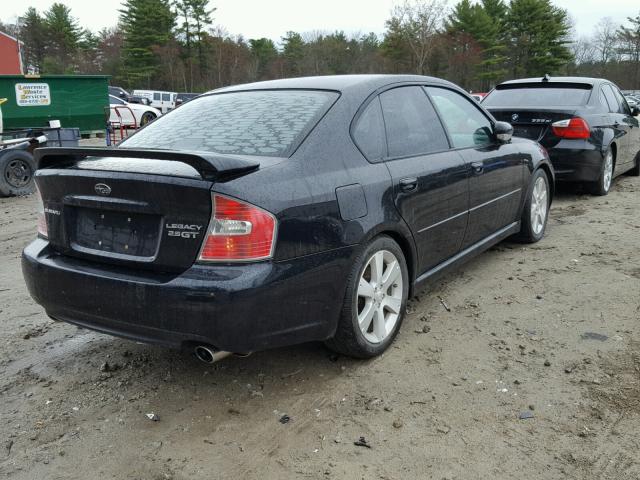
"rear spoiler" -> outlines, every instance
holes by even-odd
[[[176,161],[184,163],[195,169],[203,179],[212,181],[236,176],[259,168],[260,162],[236,156],[211,153],[147,149],[108,148],[102,147],[71,147],[67,148],[51,147],[37,148],[34,152],[34,158],[38,169],[49,168],[55,168],[71,161],[75,161],[89,157],[108,157],[133,158]]]

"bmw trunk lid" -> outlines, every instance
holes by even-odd
[[[230,156],[211,156],[164,151],[152,151],[121,149],[65,149],[47,148],[36,151],[38,166],[36,181],[43,203],[48,239],[53,249],[60,254],[82,258],[90,261],[131,266],[138,268],[165,271],[183,271],[196,261],[209,225],[211,214],[211,188],[216,181],[225,181],[251,172],[259,167],[258,161]]]
[[[551,124],[557,121],[571,118],[576,112],[576,108],[562,109],[520,109],[516,107],[492,108],[488,108],[496,120],[510,123],[514,129],[514,136],[525,138],[537,141],[544,144],[545,136],[551,132]]]

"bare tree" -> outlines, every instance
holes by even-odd
[[[586,36],[581,36],[571,43],[571,49],[574,59],[576,65],[581,65],[594,62],[597,59],[599,51],[591,38]]]
[[[603,64],[606,64],[615,58],[617,50],[617,41],[618,37],[617,32],[617,26],[613,21],[611,17],[603,17],[598,23],[595,28],[593,44],[598,56],[597,60]]]
[[[436,45],[435,38],[442,27],[447,14],[447,0],[405,0],[402,4],[395,6],[392,10],[392,19],[388,22],[389,26],[395,25],[397,29],[409,46],[415,58],[416,70],[419,75],[426,73],[429,58],[434,50]]]

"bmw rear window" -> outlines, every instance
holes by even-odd
[[[546,106],[551,107],[578,106],[585,105],[588,101],[592,86],[587,84],[579,84],[551,82],[545,84],[539,83],[521,83],[500,85],[482,100],[483,107],[505,107],[524,106],[533,107],[537,106],[542,107]]]
[[[170,113],[159,118],[120,144],[126,148],[145,148],[200,151],[230,154],[267,156],[288,156],[339,96],[336,92],[304,90],[256,90],[215,94],[202,96],[184,104]]]

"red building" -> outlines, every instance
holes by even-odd
[[[0,32],[0,75],[19,75],[24,73],[21,55],[20,44],[21,42],[15,38],[3,32]]]

